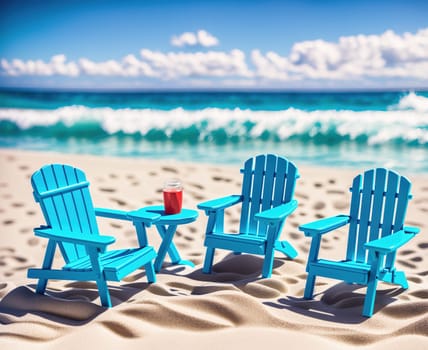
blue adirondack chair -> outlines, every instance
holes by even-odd
[[[367,285],[367,290],[363,308],[363,316],[371,317],[374,309],[377,283],[381,281],[399,285],[406,290],[408,285],[404,272],[396,270],[394,266],[397,249],[406,243],[419,232],[418,228],[404,226],[405,215],[410,195],[411,184],[408,179],[390,170],[379,168],[367,171],[355,177],[351,189],[352,195],[349,215],[340,215],[323,219],[299,226],[305,235],[312,238],[310,250],[306,269],[308,273],[304,295],[304,299],[311,299],[313,295],[316,276],[320,276],[342,280],[348,283]],[[346,259],[342,261],[333,261],[318,258],[322,235],[349,223],[348,242],[347,246]]]
[[[31,180],[35,200],[40,204],[47,226],[42,226],[34,229],[35,235],[49,239],[42,267],[41,269],[28,269],[28,277],[39,279],[36,290],[40,294],[44,294],[49,279],[88,281],[96,281],[102,305],[108,307],[112,307],[107,281],[119,281],[124,277],[143,266],[145,267],[148,282],[155,282],[156,278],[152,261],[157,255],[151,246],[144,246],[137,248],[106,251],[107,246],[115,242],[115,237],[100,235],[96,220],[96,215],[118,219],[130,220],[124,211],[101,208],[94,209],[89,190],[89,184],[83,171],[68,165],[54,164],[44,166],[33,174]],[[55,251],[58,245],[66,264],[60,269],[52,269]],[[148,212],[145,219],[147,227],[159,216]]]
[[[211,273],[214,254],[216,248],[231,250],[237,254],[246,253],[264,255],[264,262],[262,272],[264,278],[271,276],[274,258],[274,251],[277,250],[294,259],[297,255],[296,250],[286,241],[280,241],[279,239],[285,220],[297,207],[297,201],[293,199],[296,180],[299,176],[297,169],[293,163],[282,157],[269,154],[267,155],[259,155],[246,161],[242,170],[243,176],[242,191],[240,195],[233,195],[200,203],[197,207],[205,212],[208,217],[204,244],[207,248],[203,270],[204,273]],[[224,213],[225,209],[241,202],[241,214],[239,230],[239,234],[224,233]]]

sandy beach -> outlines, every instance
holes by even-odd
[[[264,346],[309,349],[401,349],[405,347],[414,350],[428,348],[428,194],[428,175],[407,174],[413,185],[413,199],[409,205],[406,224],[419,227],[422,232],[398,252],[396,266],[406,273],[409,283],[409,290],[384,283],[379,284],[374,316],[369,319],[361,316],[366,287],[345,284],[340,281],[318,278],[314,300],[308,301],[302,299],[306,276],[305,269],[310,242],[298,229],[299,224],[348,211],[350,195],[348,189],[354,176],[366,169],[348,170],[301,167],[297,164],[301,176],[296,186],[295,196],[300,205],[287,221],[282,234],[300,253],[294,261],[277,254],[271,279],[260,279],[262,258],[254,255],[235,255],[219,249],[215,257],[214,274],[206,275],[201,272],[205,251],[203,245],[206,217],[201,211],[196,222],[178,227],[174,240],[182,257],[196,263],[194,268],[169,264],[168,256],[155,284],[147,284],[144,270],[139,270],[119,283],[109,282],[113,306],[111,310],[101,307],[96,286],[94,282],[49,281],[46,295],[35,294],[35,280],[27,279],[27,268],[41,266],[47,241],[34,235],[32,229],[45,223],[40,209],[33,199],[30,178],[31,174],[46,163],[66,163],[83,169],[87,176],[95,206],[126,210],[132,210],[149,205],[162,203],[161,187],[165,179],[179,177],[184,185],[184,207],[195,209],[198,202],[240,192],[241,176],[238,167],[164,161],[31,152],[0,149],[0,343],[2,349],[68,349],[96,347],[100,349],[221,349],[236,348],[259,349]],[[112,248],[138,247],[135,230],[131,222],[100,218],[98,222],[102,234],[115,236],[117,240]],[[321,256],[344,258],[347,230],[340,229],[323,238]],[[239,227],[239,207],[226,212],[226,229],[233,231]],[[157,249],[161,239],[153,226],[149,231],[149,242]],[[58,254],[56,264],[62,259]]]

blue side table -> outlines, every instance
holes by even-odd
[[[157,253],[154,266],[156,272],[160,271],[167,253],[168,253],[172,264],[181,264],[195,267],[194,263],[189,260],[183,260],[180,255],[175,245],[172,240],[178,225],[181,225],[193,222],[197,219],[199,213],[195,210],[187,209],[183,208],[179,214],[165,214],[164,210],[164,206],[148,206],[128,213],[126,213],[136,227],[139,242],[140,246],[147,246],[147,235],[146,230],[147,222],[146,218],[151,215],[160,215],[159,219],[155,220],[153,223],[156,227],[162,239],[162,242]]]

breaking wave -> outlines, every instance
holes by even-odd
[[[170,110],[148,109],[133,109],[91,108],[84,106],[68,106],[50,110],[9,108],[0,108],[0,136],[35,136],[45,138],[83,138],[96,139],[109,137],[113,135],[117,137],[133,137],[155,142],[184,142],[192,144],[210,142],[218,144],[237,143],[255,140],[279,142],[289,140],[322,144],[335,144],[343,142],[353,142],[372,145],[377,145],[391,143],[425,147],[428,143],[428,99],[411,93],[402,98],[398,104],[385,111],[320,110],[308,111],[293,108],[277,111],[259,111],[238,108],[234,109],[210,108],[191,110],[177,108]]]

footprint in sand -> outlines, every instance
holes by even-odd
[[[309,199],[309,196],[303,193],[299,192],[295,192],[295,197],[303,199]]]
[[[99,191],[103,192],[112,193],[116,192],[116,189],[112,188],[101,187],[100,186]]]
[[[188,185],[192,187],[196,188],[200,190],[203,190],[204,188],[205,187],[201,185],[196,183],[189,183]]]
[[[229,183],[232,182],[232,179],[219,176],[213,176],[212,179],[217,182],[225,182]]]
[[[290,221],[290,225],[295,228],[299,227],[300,224],[298,222]]]
[[[404,256],[409,255],[415,253],[415,251],[413,250],[402,250],[397,252],[399,253],[397,254]]]
[[[178,173],[177,169],[170,167],[162,167],[161,169],[166,172],[177,173]]]
[[[27,240],[27,244],[30,246],[36,246],[39,242],[40,241],[39,238],[35,237],[33,237]]]
[[[308,253],[309,251],[309,249],[306,245],[302,244],[298,246],[299,250],[300,250],[304,253]]]
[[[397,262],[403,265],[408,268],[412,269],[416,269],[417,267],[416,265],[411,263],[408,261],[401,260],[397,260]]]
[[[110,198],[108,199],[114,202],[120,206],[126,206],[127,204],[127,202],[117,198]]]
[[[22,207],[26,204],[20,202],[16,202],[11,204],[12,206],[17,208]]]
[[[182,237],[184,238],[184,239],[188,241],[194,241],[194,237],[186,235]]]
[[[136,235],[136,234],[135,230],[126,230],[124,233],[125,236],[127,237],[131,237]]]
[[[428,249],[428,243],[424,242],[423,243],[419,243],[418,246],[419,248],[424,249]]]
[[[342,190],[327,190],[327,194],[334,194],[343,195],[346,193]]]
[[[200,200],[204,200],[206,198],[202,195],[201,195],[198,193],[191,191],[189,191],[190,194],[193,199],[200,201]]]
[[[317,210],[321,210],[321,209],[325,208],[326,204],[323,202],[319,201],[317,202],[313,205],[313,209]]]
[[[347,208],[348,208],[348,203],[344,201],[333,201],[333,206],[334,208],[339,210],[343,210]]]
[[[294,240],[298,240],[302,238],[302,235],[298,233],[292,232],[291,232],[288,234],[290,238]]]

